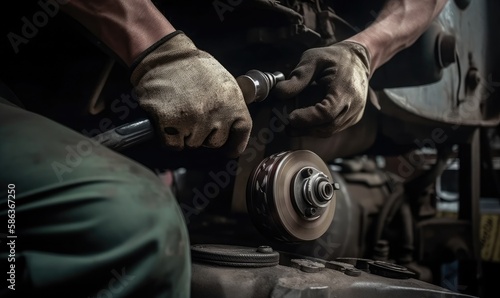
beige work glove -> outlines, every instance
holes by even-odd
[[[166,146],[178,150],[188,147],[194,148],[202,146],[213,148],[223,147],[231,157],[235,157],[243,152],[248,141],[252,124],[250,116],[241,91],[234,78],[217,60],[207,53],[198,49],[188,37],[178,30],[158,47],[146,54],[132,71],[131,81],[134,86],[139,99],[139,105],[149,116],[158,133]]]
[[[293,99],[300,95],[311,83],[316,83],[322,92],[321,97],[312,101],[309,97],[306,102],[313,102],[312,105],[293,110],[289,116],[289,128],[291,133],[298,136],[305,135],[324,137],[330,136],[356,123],[361,119],[365,106],[369,87],[370,67],[370,59],[368,50],[362,45],[354,42],[344,41],[326,47],[310,49],[304,52],[299,63],[291,73],[290,78],[277,84],[273,93],[278,97],[284,99]]]

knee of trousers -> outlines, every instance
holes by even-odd
[[[34,201],[33,206],[26,204],[23,211],[32,216],[36,225],[23,231],[23,238],[30,240],[29,252],[24,254],[34,288],[39,287],[64,291],[80,287],[84,280],[88,291],[95,293],[107,287],[107,283],[117,274],[121,276],[126,275],[126,287],[121,287],[120,294],[132,293],[167,288],[168,291],[184,291],[189,288],[190,270],[189,239],[183,217],[179,208],[169,189],[163,186],[160,181],[137,176],[134,180],[124,174],[110,179],[80,184],[66,190],[57,192],[47,199]],[[48,269],[58,274],[46,275]]]

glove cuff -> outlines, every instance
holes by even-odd
[[[355,48],[360,51],[362,50],[365,54],[365,59],[366,57],[367,61],[363,61],[367,67],[369,76],[371,79],[371,67],[372,59],[371,54],[367,47],[363,44],[359,42],[351,40],[345,40],[340,43],[349,43],[352,45],[351,48]]]
[[[143,59],[163,44],[177,35],[182,34],[183,34],[183,31],[179,30],[177,30],[165,36],[156,42],[140,54],[133,62],[130,66],[129,70],[129,74],[132,74],[137,67],[142,61]]]

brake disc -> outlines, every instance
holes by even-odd
[[[247,208],[254,224],[262,233],[275,239],[292,242],[313,240],[318,238],[326,232],[333,220],[336,202],[335,190],[339,188],[338,184],[333,181],[328,168],[319,156],[310,151],[304,150],[277,153],[263,160],[250,176],[247,185]]]

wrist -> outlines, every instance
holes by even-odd
[[[367,50],[369,54],[370,60],[370,76],[384,63],[385,63],[383,55],[384,51],[382,46],[383,44],[381,36],[379,34],[367,32],[365,30],[347,39],[346,41],[356,42],[364,46]]]
[[[168,34],[157,41],[150,46],[139,54],[130,65],[129,69],[131,73],[135,70],[139,63],[141,63],[143,59],[165,43],[176,36],[176,35],[183,34],[183,32],[179,30],[177,30],[173,32]]]
[[[176,30],[170,23],[156,8],[150,1],[147,1],[149,4],[141,13],[137,15],[137,19],[134,23],[129,25],[131,29],[124,29],[130,41],[129,50],[124,53],[125,59],[124,61],[130,66],[141,54],[166,36],[168,36],[176,31]]]

